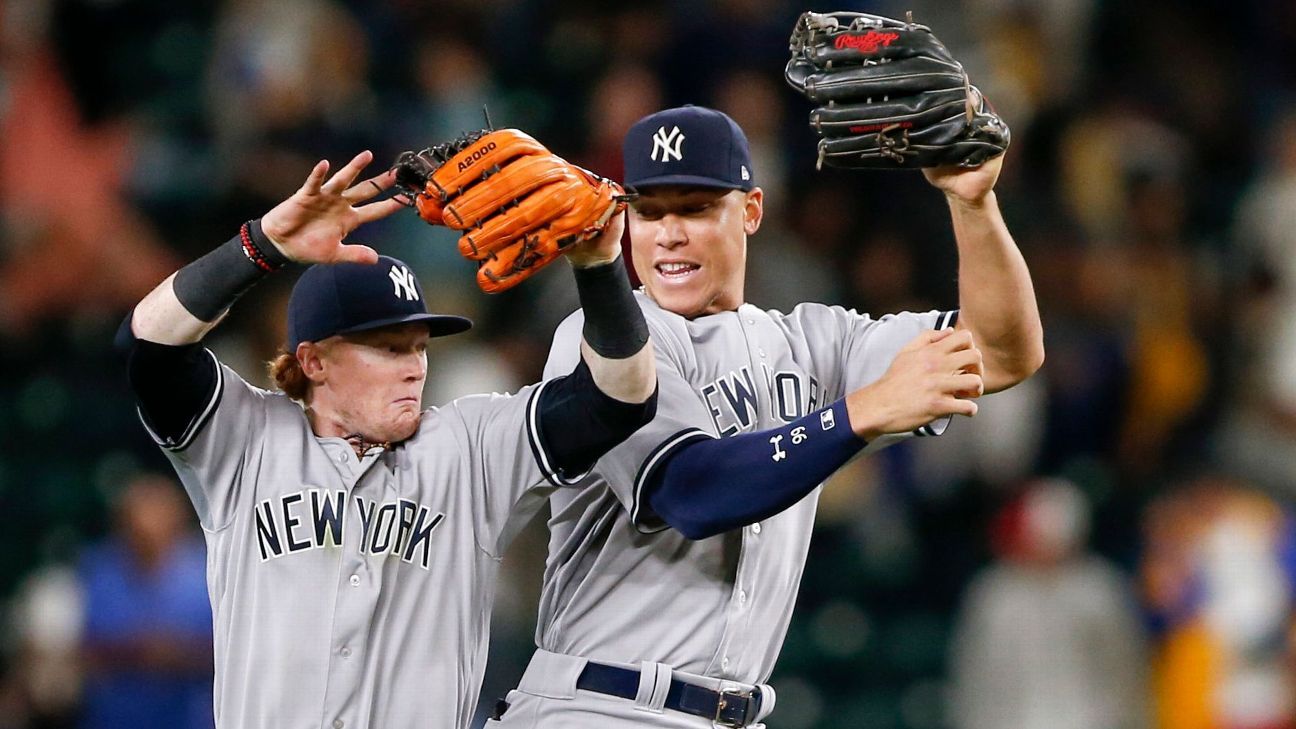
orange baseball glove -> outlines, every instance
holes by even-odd
[[[402,152],[395,165],[398,189],[407,196],[424,221],[464,232],[459,241],[460,254],[479,263],[477,282],[483,291],[494,294],[516,285],[556,259],[568,246],[600,235],[612,217],[626,207],[623,188],[553,154],[532,137],[514,128],[492,131],[484,130],[417,152]]]

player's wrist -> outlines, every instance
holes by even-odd
[[[885,427],[885,401],[880,398],[873,398],[874,386],[867,386],[850,394],[845,398],[846,412],[851,430],[861,439],[868,443],[887,433]]]
[[[997,206],[997,198],[993,189],[974,196],[966,197],[952,190],[945,190],[944,194],[949,205],[956,212],[983,213]]]
[[[172,281],[172,290],[180,304],[198,320],[208,323],[215,322],[230,306],[259,280],[282,267],[289,261],[265,237],[257,221],[249,221],[241,226],[238,234],[225,243],[178,271]]]
[[[626,267],[620,262],[614,260],[603,265],[574,269],[579,300],[584,314],[583,339],[597,355],[610,359],[624,359],[639,353],[648,341],[649,333],[646,321],[631,288]]]
[[[621,256],[621,250],[619,246],[612,251],[592,252],[584,252],[572,251],[567,254],[568,262],[576,269],[589,269],[614,264]]]
[[[267,272],[277,271],[292,260],[284,252],[283,246],[274,240],[270,232],[265,229],[261,219],[254,219],[244,224],[240,231],[243,242],[244,253],[253,264]]]

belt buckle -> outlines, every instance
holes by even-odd
[[[721,689],[718,693],[715,715],[713,717],[713,725],[730,729],[739,729],[751,723],[756,712],[754,698],[757,694],[756,691],[731,691]],[[722,716],[729,705],[728,697],[746,700],[743,716],[736,721]]]

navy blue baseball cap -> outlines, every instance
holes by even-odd
[[[426,324],[432,337],[454,334],[468,330],[472,325],[471,320],[459,316],[428,313],[421,285],[405,263],[388,256],[380,256],[377,264],[346,263],[310,266],[298,279],[291,294],[288,307],[288,352],[295,352],[299,343],[319,341],[335,335],[365,331],[392,325],[417,322]]]
[[[637,121],[627,133],[623,143],[624,186],[632,190],[663,185],[680,185],[747,190],[751,190],[755,185],[749,146],[746,136],[734,120],[722,112],[704,107],[689,105],[653,113]]]

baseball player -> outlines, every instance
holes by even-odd
[[[722,112],[688,105],[651,114],[633,125],[624,141],[625,184],[639,195],[628,214],[634,263],[645,288],[638,294],[657,348],[660,399],[656,418],[598,462],[585,487],[552,494],[551,542],[539,613],[536,652],[517,689],[496,707],[500,727],[755,726],[775,707],[768,681],[789,624],[823,479],[852,456],[905,438],[940,434],[953,414],[974,415],[979,394],[1007,388],[1036,371],[1043,359],[1042,330],[1027,269],[1000,216],[993,190],[1003,158],[997,157],[979,167],[923,170],[949,203],[959,253],[960,310],[887,315],[876,319],[837,307],[807,302],[784,314],[743,303],[746,238],[760,227],[763,201],[743,131]],[[561,372],[575,364],[582,313],[577,311],[556,333],[546,374]]]
[[[579,360],[568,373],[512,395],[469,396],[439,408],[422,409],[428,337],[463,332],[471,323],[461,317],[427,313],[420,283],[402,262],[341,241],[355,228],[401,208],[396,200],[368,201],[395,183],[392,171],[352,185],[373,156],[365,151],[327,180],[328,162],[318,163],[300,190],[225,244],[166,279],[137,306],[119,334],[142,421],[176,469],[199,515],[208,545],[208,582],[215,623],[215,717],[217,726],[246,729],[466,727],[473,713],[483,671],[494,584],[500,554],[552,487],[576,480],[600,455],[652,416],[656,404],[654,360],[646,326],[618,258],[622,218],[602,236],[568,249],[583,306],[590,311]],[[281,393],[252,387],[198,344],[242,291],[288,261],[315,264],[298,279],[288,306],[288,349],[272,365]]]

